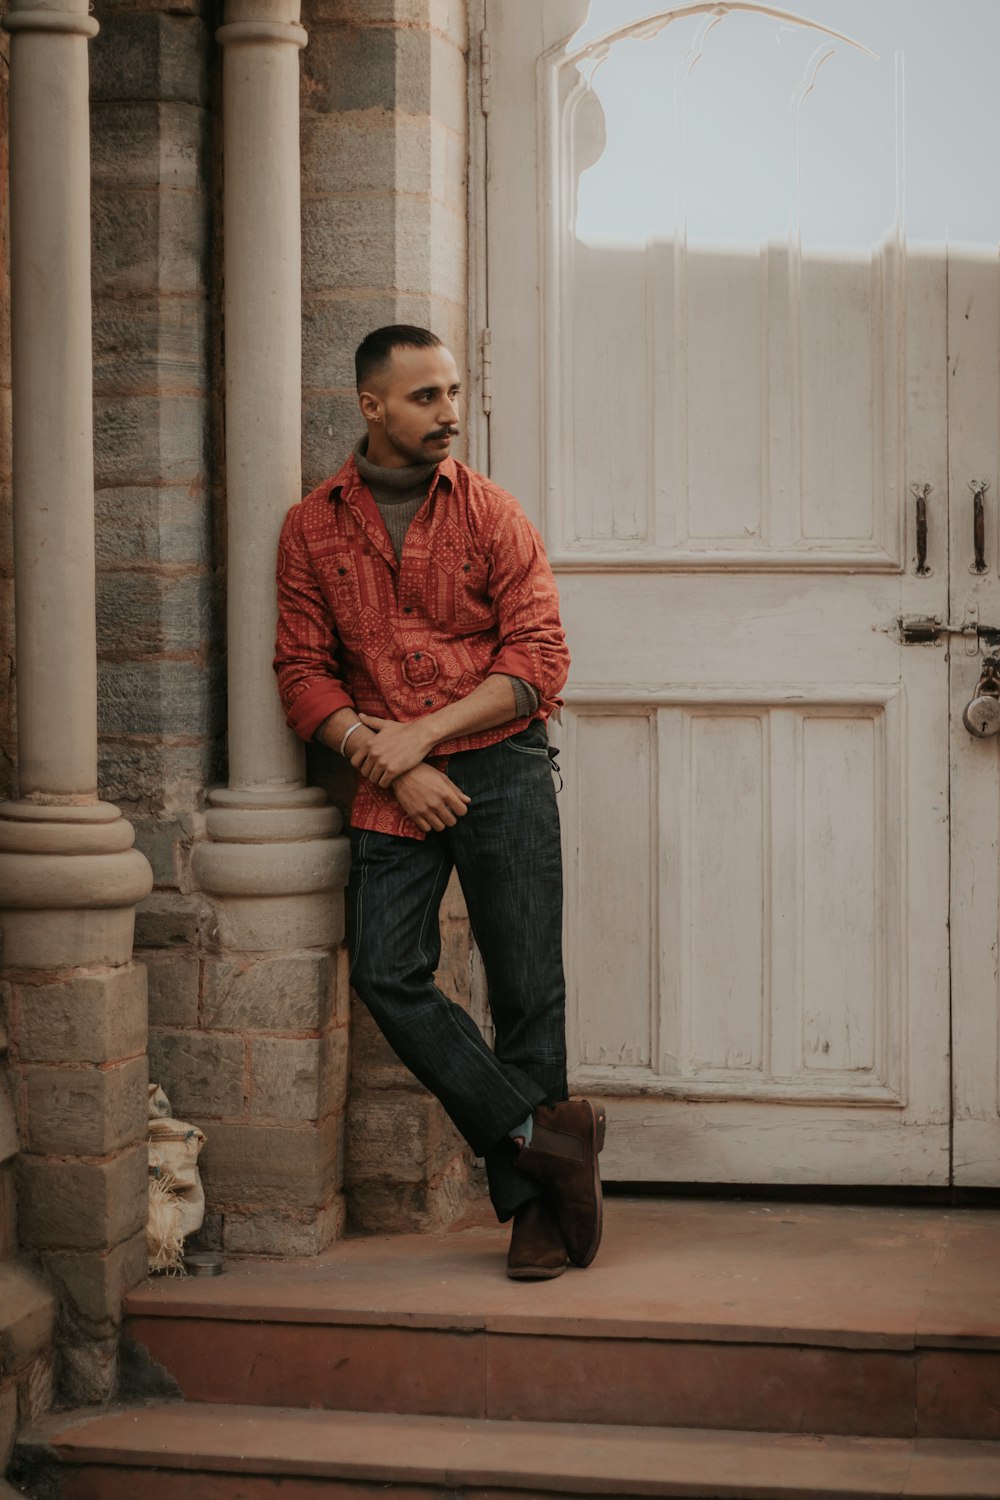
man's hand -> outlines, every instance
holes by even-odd
[[[455,825],[459,817],[464,816],[471,798],[457,787],[445,773],[426,763],[421,763],[396,777],[392,790],[399,805],[423,832],[438,831]]]
[[[362,724],[374,733],[365,747],[365,754],[352,757],[352,763],[361,774],[376,785],[386,788],[394,784],[398,777],[418,766],[432,749],[435,742],[427,728],[427,720],[421,719],[408,723],[399,723],[367,714],[359,714]]]

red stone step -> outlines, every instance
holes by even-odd
[[[172,1378],[188,1401],[541,1422],[688,1427],[903,1438],[1000,1439],[1000,1308],[995,1271],[1000,1213],[931,1210],[611,1200],[601,1255],[593,1267],[541,1284],[510,1283],[503,1274],[504,1235],[495,1230],[346,1241],[315,1261],[232,1263],[221,1279],[159,1281],[129,1297],[127,1331]]]
[[[884,1440],[640,1427],[508,1422],[170,1403],[97,1414],[67,1413],[47,1420],[22,1439],[18,1452],[20,1478],[56,1500],[271,1500],[319,1500],[319,1496],[371,1497],[373,1485],[402,1497],[462,1496],[462,1500],[602,1496],[740,1497],[744,1500],[886,1500],[896,1496],[940,1500],[995,1500],[1000,1493],[1000,1448],[997,1444],[928,1440]]]

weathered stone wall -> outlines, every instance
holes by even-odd
[[[465,366],[467,335],[467,20],[465,0],[305,0],[303,18],[311,37],[302,59],[304,485],[309,490],[338,468],[363,429],[357,407],[352,353],[367,331],[390,322],[408,322],[432,328],[449,344],[461,369]],[[466,1148],[437,1103],[395,1059],[360,1002],[354,999],[351,1024],[352,1066],[345,1182],[351,1223],[366,1230],[401,1230],[444,1223],[465,1210],[473,1177]],[[442,908],[442,986],[461,1003],[469,1003],[470,948],[467,916],[454,882]],[[346,812],[353,785],[351,772],[337,756],[310,748],[310,774]]]
[[[409,322],[433,328],[450,345],[461,370],[466,354],[467,284],[466,165],[467,157],[467,21],[465,0],[305,0],[302,17],[311,37],[302,57],[302,91],[304,482],[308,490],[339,466],[360,432],[353,372],[353,351],[368,330],[392,322]]]
[[[56,1315],[55,1297],[17,1256],[14,1166],[19,1144],[8,1074],[6,1011],[0,995],[0,1477],[6,1472],[17,1429],[49,1407],[56,1373],[53,1340]]]
[[[219,904],[204,897],[191,870],[191,852],[205,837],[204,791],[224,779],[224,475],[221,409],[220,167],[218,9],[210,0],[171,0],[159,10],[139,0],[105,0],[91,51],[100,791],[128,814],[154,870],[155,891],[138,909],[136,956],[148,970],[150,1076],[165,1086],[177,1114],[203,1125],[210,1141],[202,1163],[210,1208],[202,1241],[236,1251],[310,1253],[341,1231],[344,1149],[355,1223],[371,1230],[443,1223],[464,1207],[472,1174],[465,1149],[438,1106],[389,1055],[363,1013],[355,1014],[356,1061],[349,1130],[345,1128],[350,1000],[343,948],[253,949],[219,941]],[[337,467],[357,432],[352,349],[372,325],[404,319],[434,326],[465,363],[465,8],[463,0],[317,0],[303,17],[312,34],[303,58],[304,487]],[[147,999],[141,967],[75,975],[13,974],[6,998],[12,1084],[6,1143],[0,1138],[0,1251],[12,1237],[13,1106],[21,1138],[22,1240],[61,1293],[64,1388],[78,1399],[106,1395],[112,1386],[121,1291],[141,1275],[145,1188],[143,1147]],[[460,897],[451,890],[443,912],[442,983],[461,1001],[469,995],[469,932]],[[9,512],[7,339],[0,340],[0,500]],[[9,544],[0,548],[0,671],[9,677],[11,652]],[[344,808],[350,798],[341,765],[324,756],[310,770]],[[0,782],[14,763],[12,695],[6,693],[0,719]],[[0,1437],[9,1411],[9,1364],[0,1348]],[[58,1160],[62,1153],[90,1158],[85,1180]]]
[[[167,1089],[176,1116],[201,1123],[209,1139],[201,1162],[209,1213],[198,1243],[235,1252],[309,1254],[322,1249],[342,1229],[341,1162],[347,1069],[347,986],[342,956],[305,948],[297,953],[184,956],[185,982],[178,986],[179,956],[150,964],[152,1012],[159,1018],[150,1039],[150,1071]]]
[[[9,1037],[11,1080],[22,1150],[17,1163],[17,1224],[20,1243],[59,1294],[59,1389],[68,1400],[103,1401],[115,1391],[122,1294],[145,1276],[147,1068],[146,974],[139,964],[68,972],[14,971],[3,986],[2,1009]]]
[[[91,45],[91,89],[96,501],[101,794],[119,805],[135,826],[137,843],[152,863],[156,889],[138,913],[137,944],[161,953],[198,938],[203,907],[190,879],[188,854],[198,833],[204,788],[224,773],[224,683],[221,558],[215,535],[221,495],[215,362],[219,290],[212,251],[217,139],[212,89],[214,7],[171,0],[170,5],[98,5],[99,34]]]
[[[223,7],[195,2],[154,9],[136,4],[106,9],[92,60],[94,143],[94,241],[102,763],[102,791],[128,811],[154,870],[156,889],[137,914],[137,951],[149,971],[150,1076],[165,1088],[176,1116],[199,1123],[208,1137],[202,1163],[208,1210],[199,1242],[237,1252],[308,1253],[323,1248],[341,1229],[344,1207],[340,1191],[347,1066],[346,989],[338,979],[339,918],[307,935],[295,935],[297,897],[266,898],[248,926],[244,901],[205,895],[194,867],[206,851],[205,791],[226,780],[224,637],[225,479],[221,411],[223,356],[221,165],[221,54],[214,35]],[[246,844],[247,869],[263,850],[254,836]]]

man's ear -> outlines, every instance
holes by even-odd
[[[362,414],[366,421],[378,421],[381,416],[381,402],[371,391],[360,391],[359,396],[359,404]]]

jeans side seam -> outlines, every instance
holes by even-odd
[[[361,833],[358,854],[363,867],[357,893],[355,910],[356,914],[355,929],[353,936],[353,953],[351,957],[348,976],[350,980],[353,976],[358,956],[361,950],[361,938],[363,926],[363,901],[364,889],[367,881],[368,867],[365,857],[367,838],[367,829]]]
[[[425,951],[424,942],[428,919],[434,900],[434,887],[432,887],[421,922],[417,943],[419,956],[426,965],[429,961]],[[447,854],[443,851],[434,877],[435,885],[447,858]],[[442,889],[441,895],[438,899],[438,909],[444,894]]]

